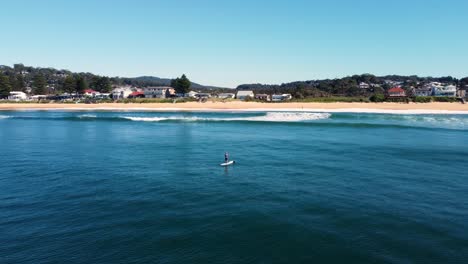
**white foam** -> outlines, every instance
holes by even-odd
[[[79,115],[78,118],[97,118],[97,116],[92,114],[82,114],[84,115]]]
[[[0,119],[4,119],[11,118],[11,116],[4,115],[0,115]]]
[[[176,116],[166,117],[122,117],[122,118],[134,121],[153,122],[157,122],[171,120],[190,121],[194,122],[195,121],[246,121],[269,122],[293,122],[310,121],[330,118],[331,114],[327,113],[320,113],[298,112],[269,112],[264,115],[260,116],[239,117],[227,118],[191,117]]]
[[[299,112],[301,113],[295,112],[267,112],[265,116],[259,116],[240,118],[233,118],[230,120],[237,120],[254,121],[277,122],[291,122],[310,121],[315,120],[326,119],[330,118],[331,114],[327,113],[321,113]]]
[[[153,122],[157,122],[167,120],[170,118],[154,117],[123,117],[121,118],[127,119],[133,121]]]

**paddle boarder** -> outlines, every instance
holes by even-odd
[[[226,164],[229,160],[229,153],[227,152],[225,152],[224,156],[225,162]]]

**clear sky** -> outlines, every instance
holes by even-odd
[[[341,77],[354,74],[371,73],[379,75],[390,74],[415,74],[425,76],[446,76],[463,77],[468,76],[468,0],[283,0],[106,0],[24,0],[20,1],[0,0],[0,16],[2,23],[2,32],[0,42],[0,64],[9,65],[20,63],[27,65],[91,72],[104,75],[132,77],[146,75],[171,78],[186,73],[191,80],[204,84],[234,87],[243,83],[279,83],[291,81]]]

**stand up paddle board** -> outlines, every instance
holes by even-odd
[[[222,166],[229,166],[235,164],[235,161],[228,161],[230,162],[219,164]]]

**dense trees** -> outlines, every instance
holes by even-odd
[[[75,80],[73,76],[70,75],[66,77],[63,84],[63,91],[69,93],[74,93],[76,89],[76,84]]]
[[[96,76],[94,77],[93,77],[90,87],[95,90],[102,93],[109,93],[112,88],[112,86],[109,78],[107,77],[102,77]]]
[[[13,85],[13,90],[15,91],[19,91],[26,92],[26,84],[22,75],[21,74],[17,74],[16,77],[15,81]]]
[[[39,73],[34,76],[32,87],[33,85],[32,90],[33,94],[39,95],[43,95],[47,93],[47,82],[43,74]]]
[[[79,75],[76,81],[76,86],[75,91],[79,94],[83,94],[86,89],[88,89],[88,85],[86,79]]]
[[[382,94],[394,85],[390,82],[398,82],[404,88],[408,90],[412,87],[419,87],[428,82],[441,82],[455,84],[459,81],[452,77],[443,77],[439,78],[411,76],[403,76],[393,75],[380,77],[369,74],[362,75],[355,75],[338,79],[331,79],[295,82],[278,85],[248,84],[241,85],[236,88],[239,90],[253,90],[258,93],[264,93],[268,94],[279,93],[290,93],[296,98],[312,97],[335,96],[348,96],[369,97],[376,94]],[[360,83],[373,84],[367,89],[362,89],[358,87]],[[468,84],[468,78],[465,78],[467,86]],[[380,96],[373,98],[379,100]]]
[[[2,73],[0,73],[0,98],[7,98],[9,95],[12,87],[11,86],[10,81],[8,77]]]
[[[171,87],[175,89],[177,94],[185,94],[189,92],[190,91],[191,83],[189,79],[187,78],[185,74],[184,74],[179,78],[173,79],[171,82]]]

